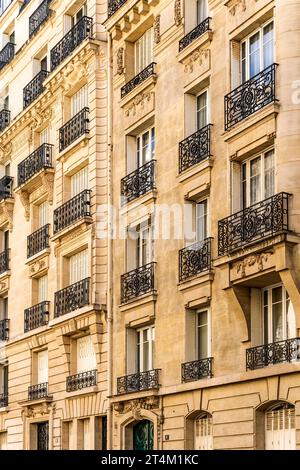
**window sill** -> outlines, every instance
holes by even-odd
[[[151,190],[146,193],[127,203],[120,209],[120,215],[123,216],[130,213],[135,211],[138,208],[143,205],[143,206],[149,204],[154,203],[154,202],[157,197],[157,191],[155,190]]]
[[[122,312],[132,309],[136,309],[136,308],[141,306],[152,302],[156,302],[157,298],[157,291],[153,291],[146,294],[140,296],[134,299],[130,300],[126,303],[122,304],[119,305],[119,310]]]
[[[69,392],[64,392],[64,399],[72,398],[80,396],[93,394],[99,392],[99,390],[98,386],[91,386],[93,387],[88,387],[83,389]]]
[[[50,254],[51,251],[50,248],[45,248],[45,249],[37,253],[31,257],[27,259],[26,263],[25,264],[30,266],[32,264],[38,261],[46,256]]]
[[[196,176],[199,177],[199,173],[203,173],[209,171],[213,166],[213,159],[211,158],[206,158],[206,159],[192,166],[188,169],[181,173],[177,175],[178,183],[182,183],[186,182]]]
[[[19,402],[19,405],[23,407],[25,407],[30,406],[30,407],[44,403],[51,403],[53,400],[53,396],[48,396],[46,397],[34,400],[29,400],[27,399]]]
[[[177,58],[180,63],[183,63],[196,49],[203,48],[203,46],[212,41],[213,36],[213,32],[211,31],[206,31],[205,33],[195,40],[180,52],[177,54]]]
[[[57,157],[57,161],[65,162],[71,154],[73,155],[75,151],[79,150],[79,148],[83,148],[86,145],[90,138],[90,134],[89,133],[85,133],[77,139],[75,141],[62,151],[61,151]]]
[[[58,240],[62,238],[66,235],[75,230],[76,228],[81,227],[82,231],[83,231],[87,230],[89,226],[93,223],[93,219],[91,216],[87,216],[82,218],[78,220],[66,227],[62,230],[51,237],[50,240],[53,242]]]
[[[183,291],[190,288],[202,283],[211,282],[213,281],[214,277],[214,273],[210,271],[205,271],[197,275],[183,281],[178,284],[178,289],[179,291]]]
[[[54,180],[54,176],[55,172],[54,168],[43,168],[24,183],[16,188],[16,193],[24,192],[29,193],[29,194],[42,187],[44,183],[45,179],[46,176],[50,175]],[[45,187],[45,191],[49,191],[47,187]]]
[[[151,397],[159,395],[159,389],[149,389],[151,390],[147,390],[132,392],[130,392],[118,395],[113,395],[110,397],[112,403],[117,403],[121,402],[126,401],[129,399],[132,400],[144,398]]]
[[[51,319],[49,322],[48,326],[51,327],[55,327],[56,325],[64,323],[74,319],[76,317],[96,312],[99,312],[99,310],[103,309],[103,306],[95,305],[87,305],[59,317]]]

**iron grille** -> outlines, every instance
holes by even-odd
[[[182,282],[205,271],[210,271],[212,268],[212,238],[208,238],[203,241],[197,243],[183,249],[179,253],[179,281]]]
[[[152,62],[132,79],[124,85],[121,89],[121,98],[123,98],[140,84],[148,78],[155,74],[155,69],[156,63]]]
[[[66,381],[66,386],[67,392],[70,392],[83,389],[89,387],[96,386],[97,384],[97,370],[93,370],[91,371],[81,372],[81,373],[74,375],[68,377]]]
[[[30,386],[28,389],[28,400],[31,401],[43,399],[48,397],[48,383],[37,384],[39,385]]]
[[[91,217],[90,207],[91,191],[89,190],[85,190],[74,197],[58,208],[54,212],[54,235],[77,221],[85,217]]]
[[[8,341],[9,337],[9,320],[7,319],[5,319],[0,321],[0,341]]]
[[[9,126],[10,122],[10,120],[11,114],[9,110],[3,109],[0,112],[0,132],[4,131],[5,128]]]
[[[121,377],[117,379],[117,394],[123,394],[140,391],[155,389],[159,389],[160,386],[159,381],[160,369],[150,370],[151,371],[141,372]]]
[[[41,171],[47,169],[53,169],[52,158],[52,152],[53,146],[48,143],[43,144],[32,153],[23,161],[18,165],[18,187],[25,183],[35,175]]]
[[[290,362],[294,362],[299,361],[300,357],[300,338],[295,338],[282,341],[276,342],[265,345],[259,346],[252,348],[246,350],[246,370],[254,370],[277,364]]]
[[[125,274],[121,276],[121,302],[122,304],[134,299],[144,294],[152,292],[154,289],[154,279],[155,263],[150,263],[146,265],[141,267],[140,267]]]
[[[155,189],[155,160],[151,160],[153,161],[148,162],[139,168],[122,179],[121,184],[121,189],[122,203],[125,204],[137,198],[151,190]]]
[[[206,18],[205,20],[198,25],[191,31],[186,35],[179,41],[179,52],[180,52],[189,45],[195,40],[201,36],[206,32],[211,30],[210,27],[210,22],[211,18]]]
[[[14,57],[15,53],[15,44],[8,42],[5,46],[0,52],[0,70],[4,68],[4,66],[11,62],[11,61]]]
[[[52,12],[52,10],[48,7],[52,0],[44,0],[29,18],[29,37],[32,37],[38,30],[43,23],[48,19]]]
[[[64,150],[81,136],[89,133],[89,108],[84,108],[65,124],[59,131],[60,136],[59,145],[59,151],[61,152]]]
[[[49,320],[49,312],[50,302],[44,301],[30,308],[25,310],[24,315],[24,332],[26,333],[48,324]]]
[[[24,89],[23,92],[23,110],[27,107],[33,102],[43,93],[45,89],[43,85],[43,83],[47,77],[48,76],[48,72],[44,70],[41,70],[29,83]]]
[[[212,125],[209,124],[196,132],[182,141],[179,145],[179,174],[186,170],[211,156],[211,129]]]
[[[204,359],[198,360],[182,364],[182,382],[184,383],[188,382],[195,381],[205,378],[210,378],[213,376],[212,371],[212,366],[213,358],[206,358]]]
[[[59,291],[55,293],[55,305],[54,314],[55,318],[60,317],[75,310],[83,307],[90,304],[90,278],[87,278]]]

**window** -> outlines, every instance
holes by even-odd
[[[8,366],[4,365],[0,365],[0,398],[8,395]],[[1,399],[0,402],[1,404]]]
[[[136,41],[134,46],[135,54],[135,73],[137,74],[146,68],[149,64],[153,62],[153,30],[154,29],[150,28]]]
[[[83,17],[87,15],[87,6],[85,3],[71,18],[71,25],[72,27],[76,25]]]
[[[0,432],[0,450],[7,450],[7,432]],[[1,12],[1,6],[0,8],[0,14]]]
[[[41,131],[40,136],[40,145],[41,145],[48,143],[48,145],[50,141],[49,132],[49,127],[47,127]]]
[[[40,70],[43,71],[47,71],[47,56],[43,57],[40,61]]]
[[[267,344],[296,337],[296,330],[294,309],[288,293],[282,285],[277,285],[264,289],[262,292],[263,324],[264,344]]]
[[[88,108],[88,87],[89,86],[85,85],[79,89],[71,98],[71,110],[72,116],[74,116],[87,106]]]
[[[287,403],[278,404],[278,403],[265,412],[265,450],[296,450],[296,438],[295,415],[295,407]]]
[[[76,340],[77,362],[76,361],[77,367],[77,373],[96,370],[97,369],[96,356],[91,336],[84,336]]]
[[[4,297],[0,298],[0,321],[2,321],[8,319],[8,297]]]
[[[48,202],[44,202],[38,206],[39,227],[39,228],[43,227],[48,224],[49,220],[49,207]]]
[[[9,110],[9,97],[7,94],[3,99],[3,109],[5,110]]]
[[[202,23],[208,16],[208,4],[207,0],[197,0],[197,18],[198,24]]]
[[[44,302],[48,300],[48,276],[46,275],[44,276],[39,278],[37,282],[38,282],[38,303]]]
[[[154,126],[141,134],[137,136],[136,140],[137,150],[137,167],[140,167],[154,158],[155,146],[155,131]]]
[[[273,149],[246,161],[242,165],[242,201],[243,209],[270,197],[275,194],[275,162],[274,151]]]
[[[35,433],[32,433],[32,435],[36,434],[36,442],[34,448],[34,449],[44,451],[49,450],[49,422],[41,422],[43,423],[39,423],[32,425],[35,429]]]
[[[87,189],[88,189],[88,167],[86,166],[76,173],[71,177],[71,197],[74,197],[79,194],[83,191]]]
[[[138,372],[148,371],[153,369],[154,344],[155,338],[155,328],[153,327],[149,327],[137,330],[137,358]]]
[[[4,230],[6,231],[1,231],[1,249],[0,247],[1,252],[7,251],[9,249],[10,245],[10,243],[9,230]]]
[[[209,327],[209,314],[208,310],[200,310],[196,312],[196,351],[198,360],[207,358],[210,356]]]
[[[196,242],[200,242],[206,239],[208,230],[207,231],[208,221],[207,222],[208,214],[208,203],[207,199],[202,201],[195,204],[196,229]]]
[[[151,227],[149,224],[144,226],[140,226],[137,234],[136,251],[136,266],[141,267],[146,265],[152,261],[152,246]]]
[[[78,282],[87,278],[88,276],[88,250],[86,249],[70,257],[69,264],[70,262],[70,273],[69,271],[70,277],[70,284],[72,285]]]
[[[199,416],[201,417],[196,418],[195,421],[194,450],[213,450],[213,446],[212,423],[212,417],[207,414],[203,414]]]
[[[48,383],[48,350],[44,350],[39,352],[36,354],[36,363],[37,369],[36,384],[43,384]]]
[[[274,31],[273,22],[270,22],[241,42],[241,62],[242,82],[244,82],[251,78],[274,63]]]
[[[197,130],[199,130],[206,126],[208,123],[208,93],[209,92],[205,91],[203,92],[197,96],[196,101],[196,105],[197,125]]]

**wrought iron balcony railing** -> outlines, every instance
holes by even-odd
[[[8,42],[0,52],[0,70],[4,68],[5,65],[9,64],[14,57],[15,53],[15,44]]]
[[[9,271],[10,266],[10,249],[7,249],[1,253],[0,254],[0,275],[8,271]]]
[[[47,77],[48,76],[48,72],[44,70],[41,70],[26,86],[23,91],[23,109],[27,108],[31,103],[32,103],[44,92],[45,88],[43,87],[43,83]]]
[[[3,109],[0,112],[0,132],[4,131],[5,128],[9,126],[10,122],[11,114],[9,110]]]
[[[154,281],[155,263],[152,262],[144,266],[140,267],[125,274],[121,276],[121,303],[123,304],[140,296],[152,292],[154,289]]]
[[[40,252],[48,248],[49,248],[50,232],[50,224],[47,224],[36,231],[32,234],[27,237],[27,258],[30,258]]]
[[[211,156],[211,129],[212,125],[210,124],[197,131],[193,134],[182,141],[179,145],[179,174],[186,170]]]
[[[207,239],[192,245],[180,250],[179,255],[179,281],[183,282],[203,272],[212,270],[212,238],[207,238]]]
[[[87,305],[89,305],[90,301],[90,278],[85,278],[87,279],[82,280],[55,293],[55,301],[54,314],[55,318],[57,318],[74,311]]]
[[[0,408],[4,408],[8,406],[8,393],[2,393],[4,394],[0,394]]]
[[[26,333],[48,324],[49,320],[49,312],[50,302],[44,301],[30,308],[25,310],[24,315],[24,332]]]
[[[182,364],[182,381],[183,383],[200,380],[204,378],[210,378],[213,376],[212,369],[213,358],[206,358]]]
[[[84,108],[65,124],[59,131],[60,136],[59,145],[59,151],[61,152],[83,135],[89,133],[89,108]]]
[[[288,222],[288,201],[290,194],[282,192],[267,199],[251,206],[220,221],[218,225],[218,252],[220,256],[231,253],[231,252],[275,235],[288,232],[289,231]]]
[[[126,1],[127,0],[108,0],[108,17],[112,16]]]
[[[152,62],[144,69],[128,82],[121,88],[121,98],[123,98],[140,84],[153,75],[155,75],[155,69],[156,63]]]
[[[121,192],[122,202],[125,204],[137,198],[151,190],[155,189],[155,160],[151,160],[128,175],[121,180]]]
[[[252,348],[246,350],[246,370],[254,370],[266,367],[272,365],[283,363],[295,362],[300,360],[300,338],[294,338],[268,344]]]
[[[37,384],[39,385],[30,386],[28,389],[28,400],[31,401],[39,400],[48,397],[48,383]]]
[[[227,131],[238,123],[262,108],[276,101],[276,68],[277,64],[273,64],[235,89],[225,96],[225,130]]]
[[[139,372],[135,374],[128,375],[117,379],[117,394],[124,394],[128,393],[148,390],[157,389],[160,387],[159,380],[160,369],[157,369],[144,372]]]
[[[12,198],[13,196],[12,190],[13,184],[14,179],[12,177],[8,176],[4,176],[4,177],[0,179],[0,201],[3,200]]]
[[[211,18],[208,17],[198,25],[191,31],[186,35],[179,41],[179,52],[180,52],[189,45],[195,40],[201,36],[206,32],[211,30],[210,26],[210,22]]]
[[[9,320],[7,319],[5,319],[0,321],[0,341],[8,341],[9,337]]]
[[[51,72],[58,66],[88,37],[92,37],[93,31],[93,19],[85,16],[86,17],[81,18],[78,22],[62,39],[51,51],[50,55],[51,61]]]
[[[29,37],[31,37],[37,32],[40,27],[50,16],[52,12],[53,11],[49,8],[49,4],[50,4],[52,0],[44,0],[29,18]]]
[[[80,390],[89,387],[96,386],[97,384],[97,370],[91,370],[93,371],[88,371],[82,372],[78,374],[67,377],[66,384],[66,388],[67,392],[70,392]]]
[[[57,208],[54,212],[54,234],[56,234],[69,226],[73,224],[77,221],[83,218],[91,216],[90,206],[91,192],[90,190],[85,190],[74,197],[61,206]]]
[[[52,158],[52,152],[53,146],[47,143],[43,144],[32,153],[23,161],[18,165],[18,187],[25,183],[35,175],[41,171],[47,169],[53,169]]]

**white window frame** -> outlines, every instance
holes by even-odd
[[[45,201],[38,206],[38,214],[39,224],[39,228],[41,228],[45,226],[49,223],[49,203],[46,201]]]
[[[96,353],[92,339],[91,335],[87,335],[76,339],[76,369],[77,373],[88,372],[92,371],[97,369],[97,360]],[[88,360],[92,361],[89,363],[88,367],[84,368],[83,369],[79,367],[79,360],[78,360],[80,349],[80,344],[81,342],[83,346],[90,348],[90,356],[88,356]]]
[[[211,338],[212,338],[211,333],[211,311],[209,307],[205,308],[203,308],[195,310],[195,352],[196,360],[205,359],[210,358],[212,353]],[[201,358],[197,357],[199,356],[198,352],[199,350],[198,337],[199,323],[198,325],[199,314],[203,312],[207,312],[207,353],[206,357]]]
[[[44,350],[38,351],[36,354],[36,371],[37,385],[45,383],[48,383],[49,377],[49,357],[48,350]],[[44,379],[40,377],[40,364],[41,358],[45,360],[46,360],[47,366],[44,371],[45,377]]]
[[[153,261],[154,255],[153,226],[148,222],[137,227],[136,250],[136,266],[137,268],[145,266]],[[144,248],[146,249],[145,258],[144,257]]]
[[[72,285],[85,279],[89,278],[89,252],[88,248],[84,248],[84,249],[69,257],[69,277],[70,279],[69,284]],[[82,264],[86,256],[86,265]]]
[[[87,190],[89,186],[89,169],[88,165],[86,165],[78,171],[72,175],[70,179],[71,193],[71,198],[75,197],[76,196],[85,190]]]
[[[262,333],[264,344],[270,344],[276,341],[273,336],[273,318],[272,305],[273,307],[272,298],[272,293],[273,289],[280,287],[282,288],[282,306],[283,328],[283,336],[282,341],[289,339],[288,330],[288,323],[287,300],[289,300],[292,304],[292,301],[285,287],[282,283],[278,283],[267,287],[262,290],[261,300],[262,322]],[[264,299],[264,293],[268,291],[268,329],[267,334],[268,338],[266,338],[265,324]],[[294,314],[295,316],[295,311],[293,307]],[[294,335],[291,336],[294,337]]]
[[[210,101],[209,88],[205,88],[198,93],[195,98],[196,119],[196,127],[197,131],[200,130],[208,125],[210,121]],[[206,93],[206,107],[201,109],[206,109],[206,123],[204,126],[200,127],[198,125],[198,112],[200,109],[198,110],[198,98]]]
[[[198,416],[194,421],[194,448],[197,450],[213,450],[213,426],[212,417],[208,414],[203,414]],[[197,427],[200,432],[205,428],[210,431],[210,432],[198,436],[197,440]],[[202,423],[201,427],[198,423]]]
[[[154,53],[153,49],[154,43],[154,33],[153,26],[145,31],[141,37],[135,41],[134,46],[134,52],[135,76],[143,70],[154,61]]]
[[[48,300],[48,276],[47,274],[37,279],[38,287],[38,303],[40,303],[44,302]]]
[[[88,84],[85,84],[75,93],[71,96],[71,117],[73,117],[76,115],[85,108],[89,107],[89,95]]]
[[[139,168],[155,158],[155,127],[151,126],[136,136],[136,167]],[[143,136],[147,135],[148,133],[148,145],[147,147],[143,147]],[[143,155],[143,148],[147,148],[146,158],[144,160]]]
[[[136,360],[137,368],[137,372],[144,372],[149,371],[154,369],[154,353],[153,342],[155,345],[155,328],[154,324],[149,326],[136,329],[136,346],[137,362]],[[144,331],[147,331],[149,350],[148,365],[149,367],[144,370],[143,363],[144,341],[140,341],[140,337],[142,340]]]
[[[196,244],[197,242],[201,242],[203,241],[209,237],[209,199],[210,198],[207,197],[200,199],[195,202],[194,217],[195,230],[196,238]],[[198,221],[200,218],[198,211],[199,205],[204,203],[205,201],[206,203],[206,228],[205,226],[206,236],[202,239],[200,240],[199,236],[198,227]]]

